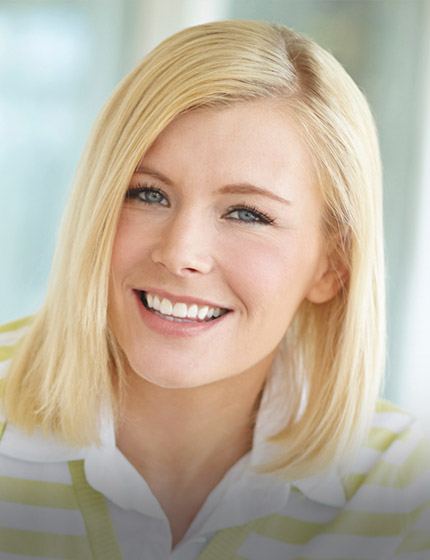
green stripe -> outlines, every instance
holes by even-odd
[[[91,560],[92,556],[87,541],[85,537],[66,535],[61,535],[53,533],[44,533],[11,529],[4,529],[0,528],[0,550],[3,552],[32,556],[43,556],[49,558],[77,560]]]
[[[84,520],[94,560],[121,560],[122,556],[119,549],[115,536],[106,501],[103,495],[92,488],[88,483],[85,477],[84,464],[82,460],[68,462],[78,505]]]
[[[10,502],[35,506],[69,509],[77,509],[77,505],[72,486],[64,484],[30,480],[1,476],[0,479],[0,499]]]
[[[0,333],[1,333],[18,330],[23,327],[29,324],[33,318],[32,316],[28,316],[23,318],[10,322],[6,324],[0,325]]]

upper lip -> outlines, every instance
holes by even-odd
[[[153,295],[157,295],[160,299],[165,298],[169,300],[173,303],[177,303],[181,302],[187,304],[196,304],[200,306],[206,306],[214,308],[226,309],[230,310],[230,309],[217,303],[212,302],[204,299],[192,296],[180,295],[173,294],[163,290],[150,288],[140,289],[136,291],[144,291],[145,293],[149,293]]]

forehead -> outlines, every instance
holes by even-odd
[[[186,139],[187,147],[194,144],[201,153],[206,148],[209,153],[228,143],[230,147],[234,144],[235,155],[245,155],[249,152],[261,154],[262,149],[265,156],[270,155],[279,161],[287,160],[293,163],[301,159],[309,158],[308,150],[300,134],[300,130],[295,116],[285,103],[278,100],[260,100],[249,102],[242,102],[224,107],[195,109],[180,115],[173,120],[157,138],[146,155],[158,154],[163,148],[180,149]]]
[[[295,115],[282,100],[259,100],[248,102],[240,102],[226,107],[196,109],[180,115],[174,119],[158,137],[140,162],[146,166],[153,168],[177,181],[194,176],[200,181],[208,179],[218,182],[240,182],[260,183],[285,193],[285,187],[315,185],[315,174],[311,154],[301,135]]]

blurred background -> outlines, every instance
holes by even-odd
[[[42,302],[59,223],[78,160],[94,118],[118,81],[160,40],[181,28],[206,21],[229,18],[260,19],[283,23],[310,36],[335,55],[363,90],[371,105],[379,130],[384,170],[389,334],[386,397],[407,408],[430,424],[430,173],[430,0],[12,0],[0,0],[0,324],[35,312]]]

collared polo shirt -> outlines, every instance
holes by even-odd
[[[116,446],[112,419],[107,415],[102,419],[101,446],[77,449],[53,438],[48,438],[37,432],[29,436],[13,425],[7,423],[0,444],[0,560],[52,558],[93,558],[135,560],[213,560],[217,559],[274,560],[300,559],[339,560],[430,559],[430,462],[425,438],[417,425],[409,415],[386,403],[379,404],[368,439],[346,471],[333,468],[319,475],[288,483],[278,475],[257,473],[254,467],[272,458],[280,450],[266,440],[285,422],[283,399],[285,378],[278,362],[266,385],[257,418],[252,449],[234,465],[210,494],[180,543],[172,550],[169,522],[150,487]],[[25,330],[18,324],[0,335],[0,354],[4,356],[3,371],[7,370],[9,350]]]

